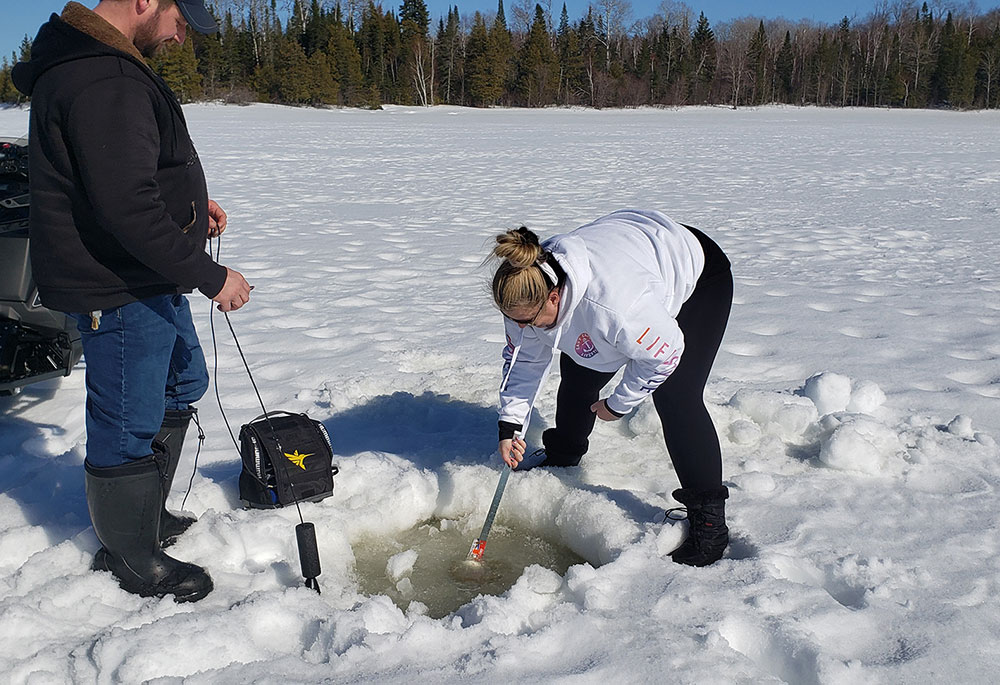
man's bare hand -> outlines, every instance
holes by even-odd
[[[218,309],[223,312],[236,311],[249,301],[251,287],[241,273],[227,267],[227,279],[221,290],[212,300],[218,303]]]
[[[213,200],[208,200],[208,214],[209,218],[208,225],[208,238],[216,238],[224,232],[228,221],[226,212]]]

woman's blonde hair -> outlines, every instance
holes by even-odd
[[[501,261],[493,277],[492,290],[494,301],[501,311],[507,312],[520,307],[539,307],[556,284],[549,281],[539,265],[547,261],[550,255],[543,250],[535,233],[524,226],[496,236],[496,244],[492,251],[492,255]]]

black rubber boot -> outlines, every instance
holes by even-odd
[[[172,595],[180,602],[201,600],[213,589],[213,583],[207,572],[199,566],[174,559],[162,552],[159,541],[160,514],[162,510],[161,474],[156,459],[151,456],[120,466],[99,468],[85,462],[85,482],[88,507],[95,532],[103,547],[95,556],[93,570],[110,570],[124,590],[145,597]]]
[[[159,466],[162,476],[162,498],[163,506],[161,514],[160,533],[161,546],[166,547],[174,543],[177,537],[182,534],[197,520],[193,517],[173,514],[165,507],[177,468],[186,434],[192,417],[196,414],[195,408],[186,410],[166,410],[161,428],[154,440],[162,444],[164,451],[161,456],[156,449],[153,454],[160,462]]]
[[[688,535],[684,542],[670,555],[674,562],[682,564],[701,567],[709,565],[722,558],[729,541],[729,533],[725,518],[725,501],[730,493],[724,485],[718,488],[705,490],[677,489],[672,494],[675,500],[685,505],[689,527]]]

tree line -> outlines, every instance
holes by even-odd
[[[634,22],[629,0],[596,0],[583,16],[571,21],[564,3],[556,19],[549,1],[513,0],[509,14],[500,0],[495,13],[462,15],[456,5],[433,26],[424,0],[402,0],[401,6],[387,9],[373,0],[310,0],[219,0],[213,4],[221,29],[211,37],[189,32],[191,39],[153,60],[153,66],[183,101],[212,100],[378,108],[381,104],[543,107],[554,106],[628,107],[650,105],[718,104],[736,107],[774,103],[833,106],[1000,108],[1000,8],[978,13],[971,5],[953,8],[914,0],[882,0],[862,21],[845,18],[836,25],[746,18],[714,24],[682,2],[664,0],[656,15]],[[24,102],[10,81],[11,64],[28,56],[31,41],[26,38],[18,53],[0,62],[0,102]]]

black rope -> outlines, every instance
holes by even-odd
[[[202,447],[206,437],[199,420],[197,410],[195,410],[191,417],[194,421],[198,430],[198,444],[193,466],[187,489],[184,497],[182,501],[181,510],[184,510],[188,496],[189,496],[193,486],[193,482],[198,466],[200,454]]]
[[[270,419],[270,415],[266,408],[249,366],[227,312],[223,313],[232,335],[238,351],[246,370],[251,383],[264,414],[264,418],[271,432],[272,437],[279,453],[283,453],[283,449],[277,436],[277,433]],[[289,488],[292,492],[293,500],[300,519],[300,523],[304,523],[304,519],[302,515],[297,496],[295,496],[293,482],[288,481]]]
[[[290,480],[288,484],[300,522],[297,528],[297,538],[299,553],[305,579],[305,586],[320,593],[320,587],[316,577],[320,572],[318,552],[316,545],[315,534],[311,524],[305,523],[297,497],[294,492],[294,485]],[[257,398],[263,411],[263,415],[279,453],[284,453],[281,445],[246,358],[227,312],[223,312],[228,326]],[[218,383],[218,357],[217,340],[214,323],[215,306],[212,302],[210,312],[210,321],[213,341],[215,393],[221,413],[237,452],[242,462],[242,451],[223,408]],[[216,246],[215,260],[218,264],[221,249],[221,235]],[[308,526],[310,533],[304,537],[298,531]],[[308,574],[306,567],[311,564]],[[211,238],[209,251],[211,254]],[[268,484],[262,483],[266,488]]]
[[[681,521],[686,520],[687,516],[681,516],[675,515],[675,512],[682,512],[686,514],[688,510],[686,507],[677,507],[675,508],[671,508],[660,512],[653,517],[653,522],[658,524],[663,523],[665,524],[668,521]]]
[[[218,352],[217,337],[215,329],[214,320],[215,302],[210,300],[209,304],[210,324],[213,346],[213,382],[215,394],[219,408],[232,440],[237,452],[240,452],[240,447],[235,435],[232,430],[224,409],[219,391],[218,374]],[[214,259],[217,263],[221,252],[221,238],[219,238]],[[210,254],[211,252],[211,238],[210,240]]]
[[[689,510],[685,507],[677,507],[666,510],[664,514],[664,520],[679,521],[686,520],[687,516],[686,515]],[[671,516],[675,512],[685,512],[685,517],[675,516],[677,515]]]

